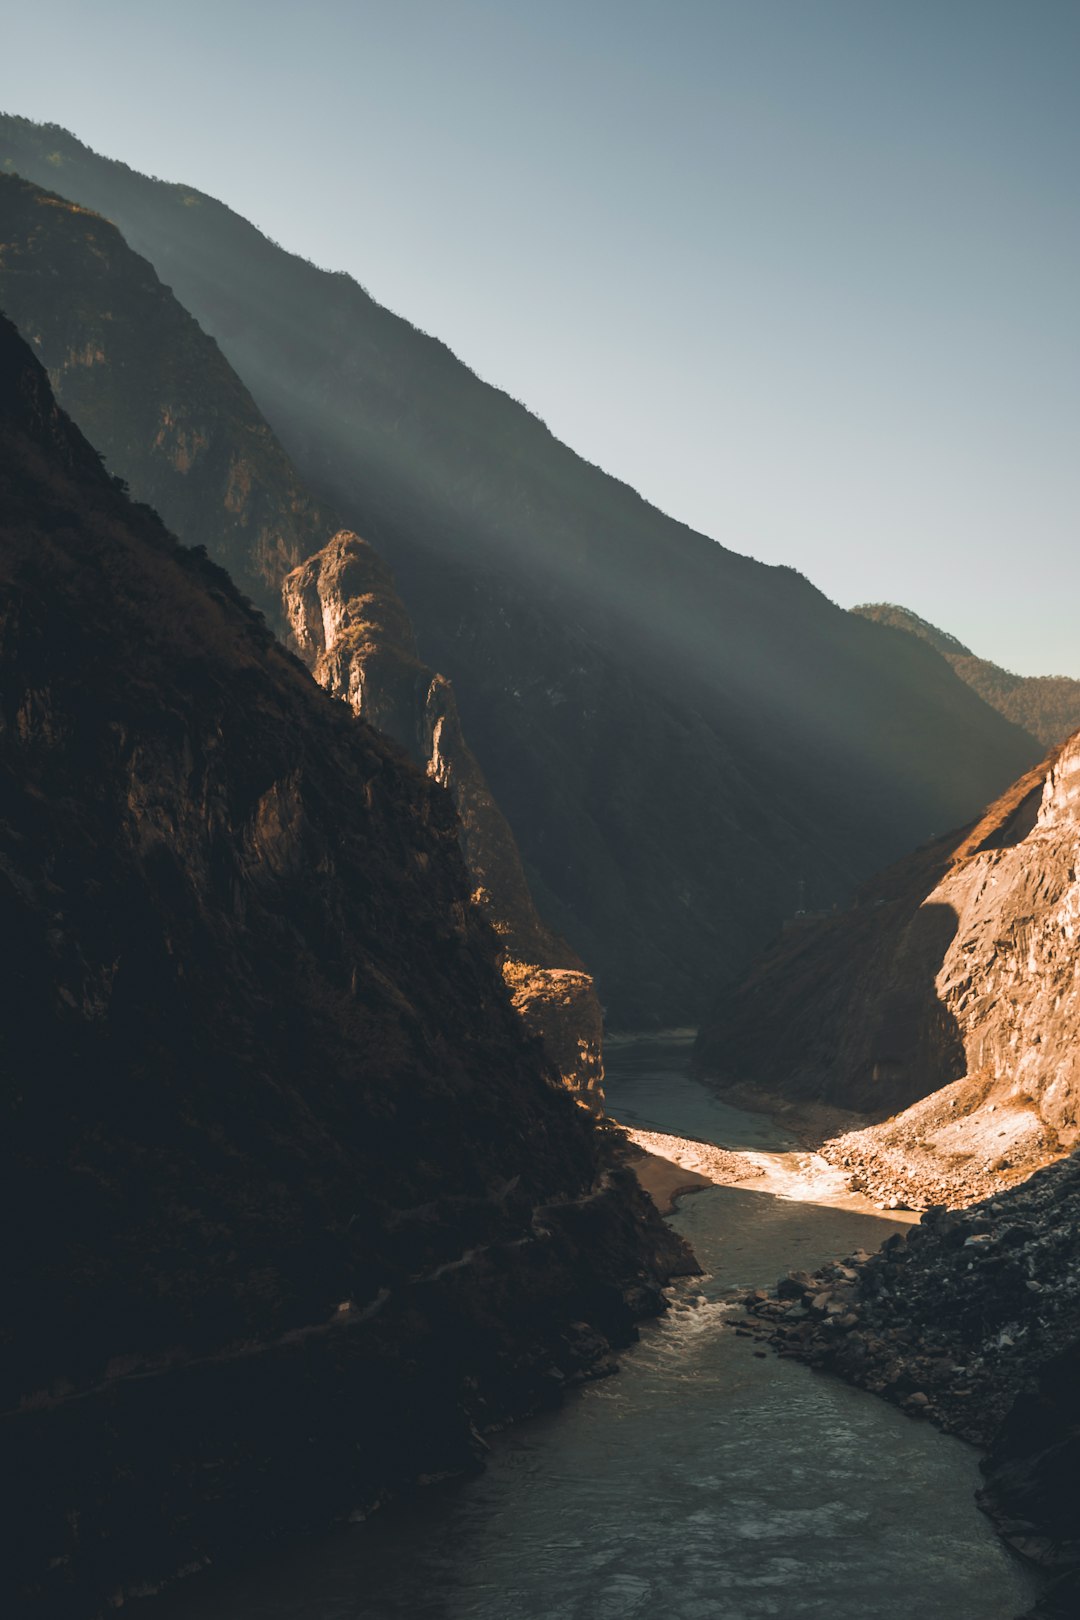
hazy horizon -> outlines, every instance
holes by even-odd
[[[1080,673],[1072,616],[1080,575],[1078,548],[1080,379],[1075,291],[1080,263],[1074,172],[1080,152],[1080,8],[1062,3],[789,3],[591,6],[314,4],[300,17],[281,4],[190,5],[181,19],[115,0],[90,10],[63,0],[47,16],[11,19],[0,92],[4,110],[59,124],[105,155],[218,196],[291,251],[351,274],[382,302],[449,344],[467,365],[532,408],[560,438],[662,508],[735,550],[796,567],[837,602],[898,601],[998,663],[1024,674]]]

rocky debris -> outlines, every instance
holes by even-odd
[[[1080,1160],[1069,1158],[1040,1170],[1025,1183],[964,1210],[929,1209],[919,1224],[891,1237],[873,1256],[860,1251],[809,1276],[795,1271],[780,1281],[774,1295],[753,1307],[757,1315],[776,1323],[777,1346],[903,1404],[918,1392],[939,1426],[986,1445],[1019,1392],[1033,1388],[1040,1367],[1080,1336]]]
[[[860,1250],[811,1274],[792,1271],[768,1294],[756,1291],[745,1300],[752,1330],[779,1352],[840,1376],[989,1451],[981,1502],[1014,1548],[1062,1580],[1046,1601],[1067,1605],[1036,1609],[1047,1616],[1080,1611],[1080,1159],[1073,1156],[1041,1169],[1022,1184],[964,1210],[928,1209],[919,1224],[893,1236],[872,1256]]]
[[[885,1123],[829,1137],[819,1149],[823,1157],[849,1175],[851,1187],[887,1209],[961,1208],[992,1197],[1058,1157],[1062,1150],[1058,1134],[1040,1118],[1024,1086],[969,1076],[929,1096]]]

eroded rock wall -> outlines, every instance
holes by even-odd
[[[792,930],[735,993],[722,1001],[699,1043],[698,1062],[707,1073],[787,1098],[827,1103],[893,1119],[840,1141],[839,1158],[882,1191],[890,1178],[914,1202],[963,1201],[987,1194],[1000,1178],[1015,1180],[1077,1142],[1080,1072],[1080,733],[999,799],[973,827],[929,846],[863,889],[855,910]]]
[[[294,644],[327,690],[403,745],[413,759],[450,793],[459,815],[462,847],[474,884],[473,899],[499,939],[503,972],[515,1007],[529,1032],[539,1039],[569,1089],[592,1109],[603,1105],[602,1014],[592,978],[566,943],[546,927],[536,911],[512,832],[464,738],[452,685],[420,662],[410,622],[398,598],[391,573],[361,537],[344,530],[284,580],[282,597]]]

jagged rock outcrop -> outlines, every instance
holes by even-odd
[[[602,1100],[601,1013],[592,981],[580,960],[539,920],[512,836],[464,739],[450,685],[419,661],[411,625],[386,565],[358,539],[349,555],[328,542],[339,527],[330,508],[313,500],[251,398],[215,344],[109,222],[14,175],[0,175],[0,299],[48,369],[57,397],[137,498],[154,507],[180,539],[204,544],[284,636],[291,630],[321,683],[408,750],[454,797],[477,899],[515,965],[513,995],[527,1028],[541,1040],[569,1086],[593,1108]],[[316,552],[321,562],[293,576],[296,565]],[[281,592],[287,575],[300,582],[283,605]]]
[[[1026,1174],[1078,1140],[1080,1101],[1080,737],[1078,733],[999,799],[973,827],[927,846],[864,889],[854,910],[791,930],[735,993],[723,998],[698,1045],[698,1063],[706,1073],[785,1097],[836,1104],[877,1118],[901,1111],[886,1123],[839,1138],[824,1150],[878,1195],[914,1204],[967,1202]]]
[[[179,547],[148,508],[131,505],[51,398],[45,374],[7,321],[0,321],[0,1049],[7,1249],[0,1354],[0,1432],[8,1537],[2,1576],[6,1613],[85,1619],[184,1570],[366,1505],[425,1476],[472,1465],[478,1429],[557,1399],[561,1386],[596,1370],[642,1315],[661,1308],[664,1276],[690,1263],[592,1121],[567,1096],[510,1009],[489,930],[472,904],[450,799],[375,731],[325,694],[203,553]]]
[[[369,545],[352,532],[344,531],[284,579],[283,598],[294,645],[326,689],[403,745],[417,764],[449,791],[459,815],[463,851],[475,885],[473,898],[501,941],[502,969],[516,1009],[528,1029],[539,1039],[570,1090],[589,1107],[599,1108],[603,1101],[602,1014],[591,976],[569,947],[548,929],[537,914],[513,836],[463,735],[452,686],[420,661],[409,619],[396,594],[391,574]]]
[[[98,157],[60,129],[0,119],[0,163],[112,217],[227,353],[308,483],[392,566],[426,662],[452,680],[471,746],[514,833],[539,910],[590,966],[613,1021],[629,1026],[698,1022],[718,977],[737,975],[805,895],[810,907],[845,901],[855,883],[932,832],[965,819],[1037,759],[1038,747],[972,694],[933,649],[838,609],[792,569],[766,567],[676,523],[560,444],[531,413],[471,374],[447,349],[379,306],[354,282],[288,255],[208,195],[153,180]]]
[[[958,640],[907,609],[893,604],[861,604],[851,611],[867,619],[913,635],[927,642],[945,657],[962,680],[1009,720],[1025,729],[1046,746],[1055,745],[1080,728],[1080,680],[1064,676],[1019,676],[977,655]]]

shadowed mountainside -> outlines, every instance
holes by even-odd
[[[283,581],[283,599],[293,641],[323,687],[406,746],[411,756],[450,793],[459,815],[461,844],[475,886],[472,897],[499,937],[501,968],[516,1010],[578,1098],[593,1108],[603,1103],[602,1014],[591,976],[562,939],[546,927],[535,910],[514,837],[464,739],[452,685],[420,662],[410,623],[395,593],[389,570],[359,536],[344,531]]]
[[[535,910],[514,840],[462,733],[451,684],[422,663],[390,570],[354,536],[346,567],[334,513],[313,501],[249,395],[217,347],[109,222],[16,176],[0,174],[0,300],[47,368],[58,399],[138,499],[154,507],[181,540],[203,543],[309,662],[322,684],[405,748],[411,758],[449,789],[459,812],[466,858],[475,879],[474,898],[503,942],[505,974],[526,1026],[539,1037],[569,1086],[593,1106],[602,1095],[601,1012],[591,977],[565,942],[544,926]]]
[[[677,524],[556,441],[536,417],[471,374],[446,348],[380,307],[355,283],[286,254],[231,211],[200,192],[147,179],[93,154],[61,129],[0,119],[0,163],[112,217],[227,353],[311,487],[387,558],[400,584],[425,659],[452,679],[471,744],[517,839],[540,911],[590,964],[614,1021],[635,1025],[696,1020],[719,975],[731,976],[768,940],[804,885],[811,906],[843,898],[858,879],[939,827],[957,823],[1034,761],[1037,749],[966,689],[932,649],[839,610],[790,568],[767,568]]]
[[[0,912],[6,969],[0,980],[7,1260],[0,1393],[9,1541],[4,1576],[20,1615],[88,1615],[186,1569],[370,1502],[425,1475],[472,1465],[476,1428],[549,1402],[662,1304],[658,1285],[689,1257],[609,1151],[607,1136],[564,1093],[515,1019],[496,967],[494,939],[473,905],[450,800],[373,730],[323,693],[201,551],[180,548],[146,506],[132,506],[52,399],[45,374],[8,322],[0,320]]]
[[[962,680],[1009,720],[1025,729],[1046,746],[1058,743],[1080,727],[1080,681],[1066,676],[1018,676],[974,654],[956,638],[940,630],[907,609],[890,603],[860,604],[850,611],[868,620],[911,634],[931,645],[945,657]]]

